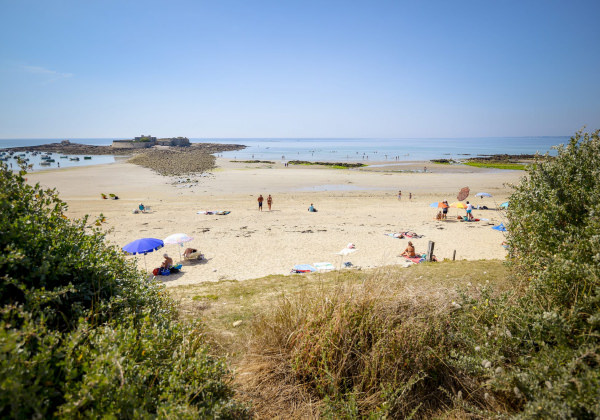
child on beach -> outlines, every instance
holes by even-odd
[[[473,220],[472,209],[473,211],[473,206],[468,200],[467,202],[467,207],[466,209],[467,217],[469,220]]]

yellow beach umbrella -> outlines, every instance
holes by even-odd
[[[450,207],[455,208],[466,209],[467,207],[467,205],[461,202],[455,202],[451,204],[450,203]]]

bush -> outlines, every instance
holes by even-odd
[[[69,220],[63,215],[67,208],[54,191],[26,184],[23,172],[14,175],[3,164],[0,169],[0,276],[0,418],[60,417],[216,417],[245,417],[246,410],[231,400],[232,391],[227,382],[228,373],[223,361],[210,355],[200,325],[185,325],[176,321],[177,313],[162,286],[137,270],[117,248],[106,245],[101,230],[102,216],[91,227],[86,220]]]
[[[516,289],[522,290],[521,295],[486,300],[464,297],[463,308],[454,319],[464,327],[456,329],[471,351],[462,367],[483,365],[488,367],[479,374],[492,398],[502,402],[508,409],[526,418],[598,418],[600,414],[600,304],[600,200],[600,139],[598,130],[592,134],[577,133],[566,146],[557,147],[558,155],[553,159],[537,158],[511,196],[507,224],[510,261],[515,277]]]

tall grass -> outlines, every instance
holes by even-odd
[[[250,350],[241,365],[238,380],[244,393],[248,393],[260,417],[307,417],[330,416],[336,418],[349,418],[389,416],[393,418],[426,417],[456,405],[457,396],[461,395],[461,402],[477,409],[491,408],[478,381],[446,362],[452,354],[460,354],[463,348],[454,331],[453,312],[459,305],[453,302],[455,295],[450,289],[427,282],[421,285],[400,281],[381,270],[359,284],[340,283],[336,286],[290,297],[283,295],[271,310],[259,315],[252,324]]]

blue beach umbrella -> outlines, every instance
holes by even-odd
[[[152,252],[161,248],[164,246],[164,242],[162,240],[154,238],[143,238],[134,241],[126,245],[122,248],[126,253],[134,255],[137,254],[143,254],[144,256],[145,268],[146,266],[146,262],[145,255],[150,252]]]
[[[503,202],[500,206],[501,210],[503,208],[508,208],[509,205],[509,201],[505,201],[507,202]]]
[[[505,227],[502,222],[500,225],[494,226],[493,225],[492,229],[497,230],[503,232],[507,231],[506,227]]]
[[[492,197],[492,195],[488,193],[484,192],[480,192],[475,195],[478,196],[482,198],[485,197]]]

